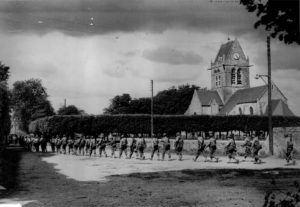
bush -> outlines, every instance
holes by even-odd
[[[150,134],[150,115],[110,115],[88,116],[73,115],[67,116],[59,116],[57,115],[38,119],[30,123],[29,130],[32,133],[48,135],[63,135],[61,134],[71,135],[75,133],[82,133],[88,135],[96,135],[100,133],[108,133],[112,132],[125,133],[131,133],[135,134],[140,133],[146,133]],[[154,115],[154,133],[161,133],[165,132],[174,134],[179,131],[186,131],[190,132],[201,131],[229,131],[234,130],[247,131],[251,130],[256,131],[260,130],[267,131],[268,127],[268,117],[264,116],[248,116],[244,115],[232,116],[207,116],[199,115],[195,116],[175,115]],[[273,118],[273,127],[300,126],[300,117],[287,117],[277,116]]]

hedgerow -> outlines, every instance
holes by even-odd
[[[29,130],[31,133],[48,135],[63,135],[61,134],[71,135],[75,133],[82,133],[88,135],[96,135],[100,133],[108,133],[112,132],[123,133],[130,133],[134,134],[141,133],[146,133],[150,134],[150,115],[110,115],[88,116],[75,115],[63,116],[57,115],[38,119],[30,123]],[[244,131],[267,131],[268,127],[268,116],[249,116],[245,115],[227,116],[216,116],[196,115],[192,116],[178,115],[154,115],[154,133],[161,133],[165,132],[174,134],[179,131],[185,131],[189,132],[202,131],[206,132],[211,131],[223,131],[223,132],[235,130]],[[287,127],[300,126],[300,117],[295,117],[273,116],[273,127]]]

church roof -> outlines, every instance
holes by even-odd
[[[255,102],[264,94],[267,89],[267,85],[262,85],[264,86],[253,87],[251,88],[241,89],[235,92],[226,103],[222,109],[221,108],[220,114],[226,115],[227,114],[238,104],[247,103],[251,103]]]
[[[234,41],[229,41],[226,43],[222,44],[217,55],[215,59],[215,63],[216,62],[218,61],[218,57],[225,57],[225,59],[229,58],[230,51],[234,43]]]
[[[236,39],[227,42],[221,45],[221,46],[218,52],[214,62],[215,64],[219,62],[219,57],[221,57],[222,58],[221,63],[226,64],[224,63],[229,63],[231,59],[232,53],[237,52],[240,54],[241,58],[241,59],[246,60],[246,57],[240,45],[238,40]]]
[[[288,105],[281,100],[279,99],[275,100],[272,100],[272,115],[276,115],[289,116],[294,116],[293,112],[289,109]],[[269,106],[266,107],[265,115],[269,114],[268,113],[268,108]]]
[[[217,91],[204,89],[198,89],[197,92],[198,98],[199,98],[202,105],[211,105],[211,103],[214,99],[218,105],[223,105],[223,103]]]

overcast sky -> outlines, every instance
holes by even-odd
[[[207,0],[139,0],[50,0],[0,0],[0,61],[11,68],[10,87],[14,81],[32,78],[42,79],[43,84],[47,89],[51,102],[56,110],[63,104],[65,97],[68,104],[74,104],[88,113],[99,114],[103,112],[103,108],[107,107],[111,98],[122,93],[129,93],[134,98],[150,96],[150,79],[154,80],[154,92],[187,83],[210,88],[210,73],[207,69],[216,55],[221,44],[226,42],[228,37],[232,39],[237,37],[245,53],[250,59],[251,68],[250,73],[251,86],[262,85],[263,81],[254,79],[256,73],[267,74],[266,51],[266,34],[262,29],[256,30],[252,27],[256,20],[255,15],[246,11],[237,1],[225,0],[221,1]],[[272,55],[272,67],[273,79],[288,99],[290,107],[295,114],[300,115],[300,94],[299,90],[300,70],[300,47],[295,45],[287,45],[272,39],[271,47]]]

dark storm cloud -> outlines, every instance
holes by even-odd
[[[188,52],[182,51],[175,49],[168,48],[162,47],[164,48],[157,48],[159,49],[145,51],[143,54],[143,57],[151,61],[155,62],[164,63],[172,65],[177,65],[184,64],[193,65],[201,63],[204,59],[199,55],[193,52],[189,51]]]
[[[249,29],[253,29],[254,19],[252,14],[247,13],[245,9],[236,2],[228,3],[215,3],[207,0],[199,1],[187,0],[183,1],[165,0],[104,0],[100,1],[92,0],[53,0],[49,1],[35,0],[20,0],[16,1],[12,0],[0,1],[0,26],[4,26],[7,31],[14,32],[22,32],[45,33],[50,31],[57,30],[72,35],[83,35],[102,34],[119,31],[124,32],[140,31],[161,32],[171,28],[195,29],[204,32],[222,32],[237,35],[246,33]]]

